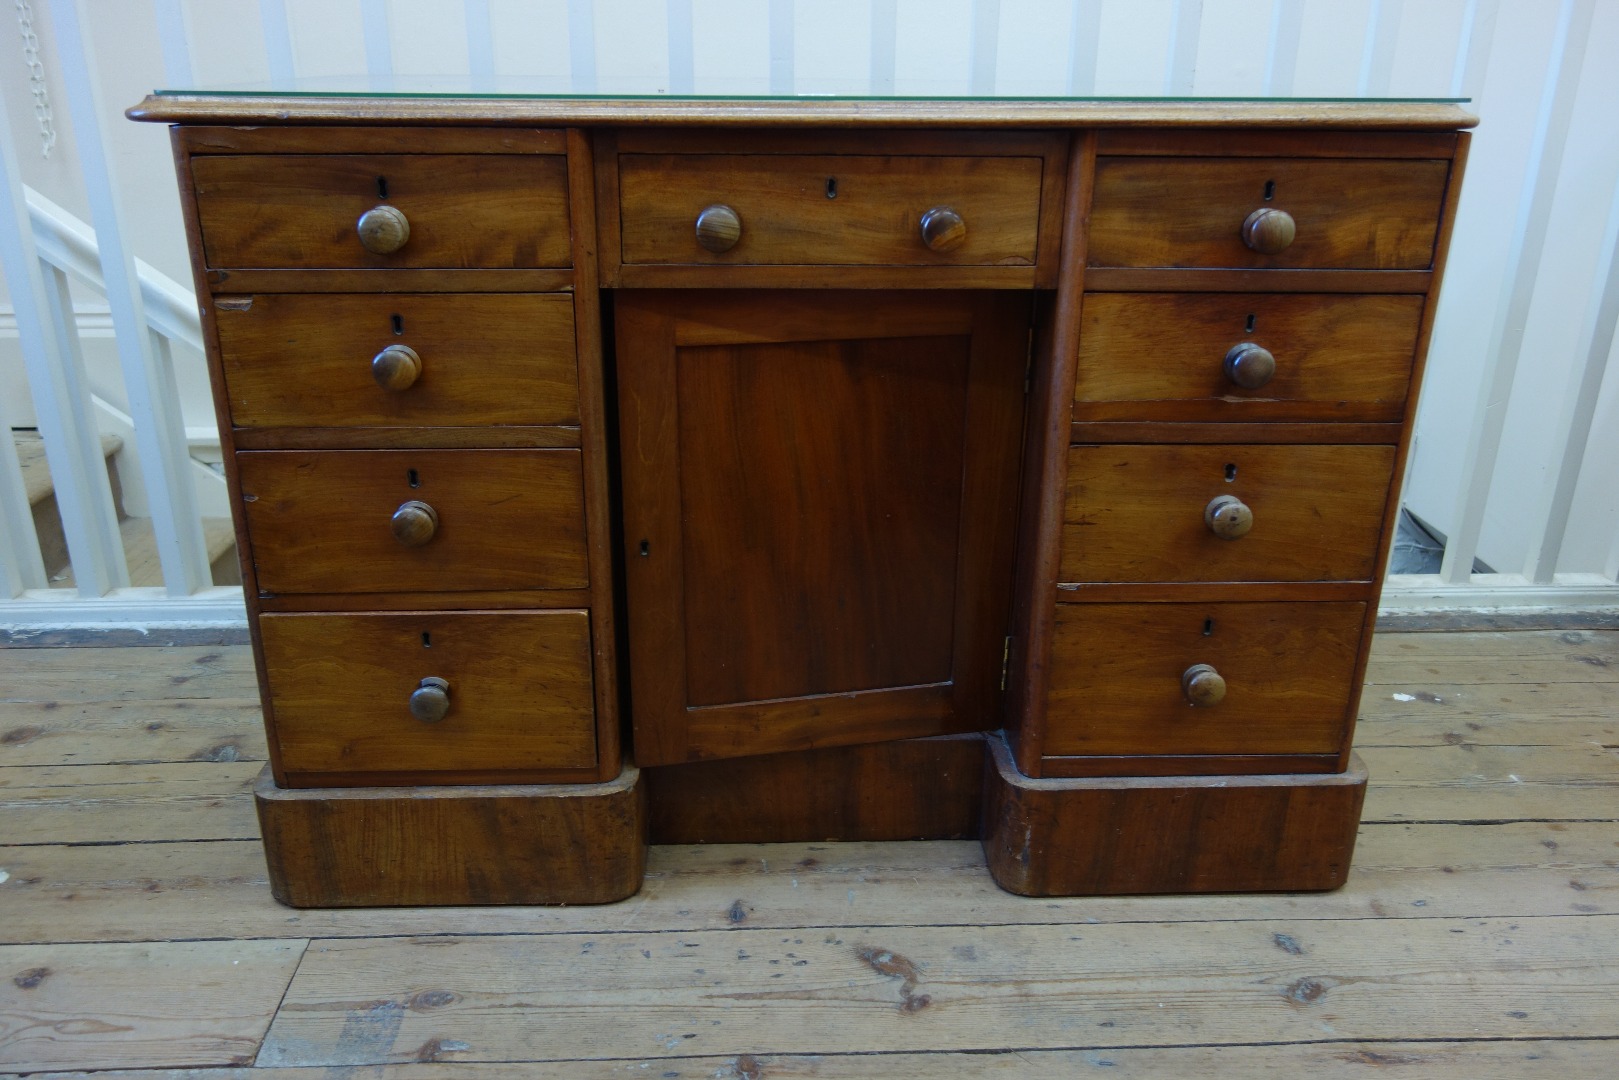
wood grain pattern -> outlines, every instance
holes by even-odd
[[[652,844],[719,844],[800,842],[807,839],[833,841],[931,840],[971,838],[978,836],[983,775],[983,737],[976,734],[893,742],[648,768],[643,773],[648,795],[649,839]]]
[[[851,98],[741,99],[529,97],[491,98],[417,97],[371,98],[337,95],[217,95],[187,92],[150,95],[126,113],[133,120],[164,123],[259,124],[337,123],[348,124],[573,125],[771,127],[1064,127],[1221,128],[1234,127],[1452,131],[1477,125],[1478,119],[1456,103],[1434,102],[1253,100],[1218,101],[1027,99],[867,99]]]
[[[638,762],[647,765],[982,729],[993,722],[1005,621],[1026,313],[1023,298],[993,294],[620,294],[617,305],[626,520],[625,537]]]
[[[300,427],[235,428],[236,449],[378,449],[401,448],[426,449],[516,448],[545,448],[578,449],[583,445],[581,430],[578,426],[440,427],[412,427],[375,426],[366,428]]]
[[[579,384],[571,295],[515,295],[392,294],[266,295],[215,300],[220,353],[231,406],[231,422],[241,427],[425,427],[539,425],[577,425],[579,418]],[[421,372],[406,389],[385,391],[373,378],[372,356],[392,345],[406,345],[421,357]]]
[[[1224,423],[1114,420],[1076,422],[1071,426],[1069,443],[1293,444],[1316,442],[1338,444],[1391,444],[1399,439],[1402,428],[1399,423],[1267,422],[1248,423],[1230,422]]]
[[[1042,164],[1041,158],[959,157],[620,154],[618,158],[622,257],[624,264],[827,265],[934,266],[953,265],[1028,267],[1035,265],[1039,232]],[[741,218],[740,241],[721,252],[709,251],[697,244],[693,226],[702,209],[718,202],[732,208]],[[935,206],[950,206],[966,220],[963,243],[945,253],[931,250],[921,239],[921,215]]]
[[[559,155],[337,155],[224,155],[196,157],[191,163],[207,266],[229,268],[492,268],[563,267],[571,264],[565,159]],[[361,215],[383,201],[404,212],[410,223],[410,241],[395,254],[375,255],[361,247],[354,226]]]
[[[1153,292],[1328,293],[1427,294],[1435,279],[1431,270],[1242,269],[1177,267],[1095,267],[1088,268],[1084,281],[1093,292]]]
[[[0,1068],[26,1073],[69,1068],[227,1066],[250,1066],[307,944],[294,940],[171,942],[143,944],[26,944],[0,947],[0,1064]]]
[[[1436,133],[1405,131],[1366,132],[1233,130],[1115,129],[1098,131],[1098,153],[1105,156],[1277,157],[1298,158],[1449,158],[1455,153],[1458,136],[1454,133]]]
[[[1349,160],[1102,158],[1098,158],[1088,246],[1090,265],[1116,267],[1195,267],[1420,270],[1431,266],[1450,164],[1448,160],[1396,161]],[[1263,206],[1288,211],[1298,223],[1297,240],[1276,255],[1263,255],[1244,246],[1238,230],[1250,212]],[[1274,200],[1266,200],[1268,185],[1274,186]]]
[[[190,125],[175,128],[177,140],[191,154],[292,154],[341,152],[351,154],[564,154],[566,147],[566,132],[558,130],[463,126],[430,128],[406,126],[377,127],[321,125],[317,126],[260,125],[255,127]]]
[[[961,512],[970,338],[959,336],[683,348],[678,357],[680,490],[686,523],[681,572],[685,582],[685,678],[688,705],[704,706],[948,681],[951,673],[957,525]]]
[[[267,767],[253,786],[275,899],[294,907],[497,904],[600,904],[624,899],[640,888],[645,862],[644,790],[632,765],[606,783],[527,786],[283,789],[276,787]],[[388,872],[375,871],[381,858]]]
[[[281,786],[400,784],[404,775],[433,777],[411,783],[533,783],[558,770],[592,769],[596,764],[589,614],[582,611],[542,612],[416,612],[392,614],[266,614],[259,620],[281,753]],[[429,724],[412,717],[406,701],[426,676],[447,679],[450,708],[445,718]]]
[[[1432,1038],[1474,1038],[1482,1023],[1522,1040],[1611,1030],[1615,918],[1597,915],[1564,928],[1507,919],[1408,920],[1390,925],[1372,946],[1350,926],[1329,930],[1283,917],[1219,933],[1205,923],[1051,927],[974,926],[812,931],[784,939],[779,931],[742,928],[682,936],[641,933],[568,937],[448,938],[313,944],[268,1035],[260,1067],[410,1062],[433,1039],[453,1030],[469,1048],[455,1060],[537,1060],[597,1060],[687,1068],[672,1055],[730,1055],[732,1075],[763,1070],[735,1062],[773,1053],[810,1053],[832,1045],[854,1060],[895,1051],[997,1050],[1009,1042],[1004,1025],[1016,1022],[1020,1048],[1064,1047],[1082,1023],[1093,1062],[1110,1060],[1101,1050],[1199,1038],[1208,1068],[1217,1068],[1225,1046],[1316,1042],[1329,1022],[1335,1039],[1365,1040],[1369,1051],[1407,1018],[1420,1015]],[[341,1048],[338,1039],[357,1002],[396,1002],[398,1026]],[[1543,1002],[1517,1025],[1507,1025],[1501,1005]],[[408,1007],[409,994],[441,989],[433,1007]],[[569,1024],[532,1023],[534,1015],[569,1017]],[[400,971],[434,976],[408,985]],[[1093,1063],[1067,1076],[1111,1068]]]
[[[450,591],[579,588],[587,586],[580,453],[567,450],[255,451],[237,454],[247,523],[262,591],[270,593]],[[422,548],[405,549],[394,540],[388,525],[395,508],[411,498],[430,502],[440,515],[437,536]]]
[[[216,294],[254,295],[268,293],[370,292],[453,293],[547,293],[572,289],[575,275],[571,269],[457,269],[452,276],[433,268],[346,269],[209,269],[203,273],[206,290]]]
[[[574,325],[580,384],[580,417],[588,572],[592,586],[588,603],[591,613],[591,641],[594,670],[598,781],[605,782],[615,777],[622,764],[621,739],[625,725],[620,711],[619,620],[618,576],[613,565],[616,548],[613,526],[612,432],[602,305],[597,285],[598,269],[594,164],[589,136],[576,128],[567,131],[567,138],[573,263],[579,276],[574,295]]]
[[[1039,775],[1050,672],[1050,641],[1055,603],[1050,584],[1057,579],[1061,555],[1062,493],[1066,483],[1081,312],[1086,270],[1083,224],[1089,212],[1096,154],[1094,134],[1079,134],[1071,141],[1067,172],[1070,181],[1062,204],[1065,229],[1075,226],[1071,242],[1063,245],[1057,272],[1055,302],[1038,305],[1030,342],[1025,432],[1012,612],[1004,663],[1006,690],[1002,725],[1019,766],[1029,775]]]
[[[1003,742],[989,741],[983,843],[991,874],[1004,889],[1025,896],[1326,890],[1340,887],[1348,877],[1367,781],[1366,769],[1356,761],[1347,773],[1318,776],[1284,774],[1252,777],[1164,778],[1127,777],[1036,781],[1019,775]]]
[[[1053,671],[1044,752],[1052,756],[1321,754],[1338,752],[1346,726],[1345,703],[1360,644],[1364,603],[1230,603],[1192,603],[1059,605],[1052,644]],[[1192,708],[1182,694],[1181,673],[1197,662],[1213,664],[1229,686],[1224,701],[1211,708]]]
[[[1424,298],[1417,296],[1162,294],[1092,294],[1086,295],[1079,344],[1074,416],[1076,420],[1283,421],[1399,422],[1403,417]],[[1275,374],[1259,388],[1245,389],[1226,376],[1222,361],[1230,348],[1243,342],[1260,345],[1276,356]]]
[[[1277,445],[1116,445],[1077,446],[1070,449],[1064,515],[1061,578],[1064,582],[1247,581],[1370,580],[1392,478],[1393,446]],[[1252,531],[1236,539],[1222,539],[1205,523],[1206,504],[1221,496],[1234,496],[1253,511]]]

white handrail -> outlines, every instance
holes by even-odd
[[[98,243],[91,227],[34,189],[25,187],[25,198],[39,256],[43,261],[67,273],[82,284],[98,292],[105,292]],[[204,349],[195,293],[137,257],[134,264],[149,327],[171,340],[180,342],[200,352]]]

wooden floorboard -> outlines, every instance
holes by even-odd
[[[1350,883],[1331,894],[1026,900],[994,887],[976,843],[785,845],[653,849],[645,889],[630,901],[605,907],[292,911],[270,900],[248,786],[264,758],[249,651],[239,646],[0,649],[0,1073],[221,1080],[253,1076],[502,1080],[519,1077],[1164,1077],[1198,1070],[1222,1077],[1613,1077],[1619,1073],[1619,631],[1560,631],[1381,634],[1375,643],[1356,743],[1373,776]]]

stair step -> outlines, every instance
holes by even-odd
[[[131,586],[140,587],[162,586],[163,582],[155,535],[150,518],[127,518],[120,522],[120,531],[129,571]],[[231,520],[224,518],[204,518],[202,522],[206,547],[215,585],[241,584],[240,570],[235,554],[235,533]],[[51,576],[50,586],[69,588],[76,586],[72,570],[69,565]]]
[[[43,439],[35,430],[13,430],[13,436],[30,505],[35,506],[54,495],[54,484],[51,478],[45,454]],[[123,447],[123,441],[119,436],[103,434],[101,440],[103,459],[109,459]]]

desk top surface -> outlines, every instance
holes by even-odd
[[[1477,124],[1461,99],[1385,99],[959,96],[669,94],[652,87],[615,87],[589,94],[555,92],[538,83],[475,83],[468,79],[403,77],[303,80],[284,85],[159,90],[128,111],[132,120],[198,124],[349,124],[943,127],[1235,127],[1454,130]]]

